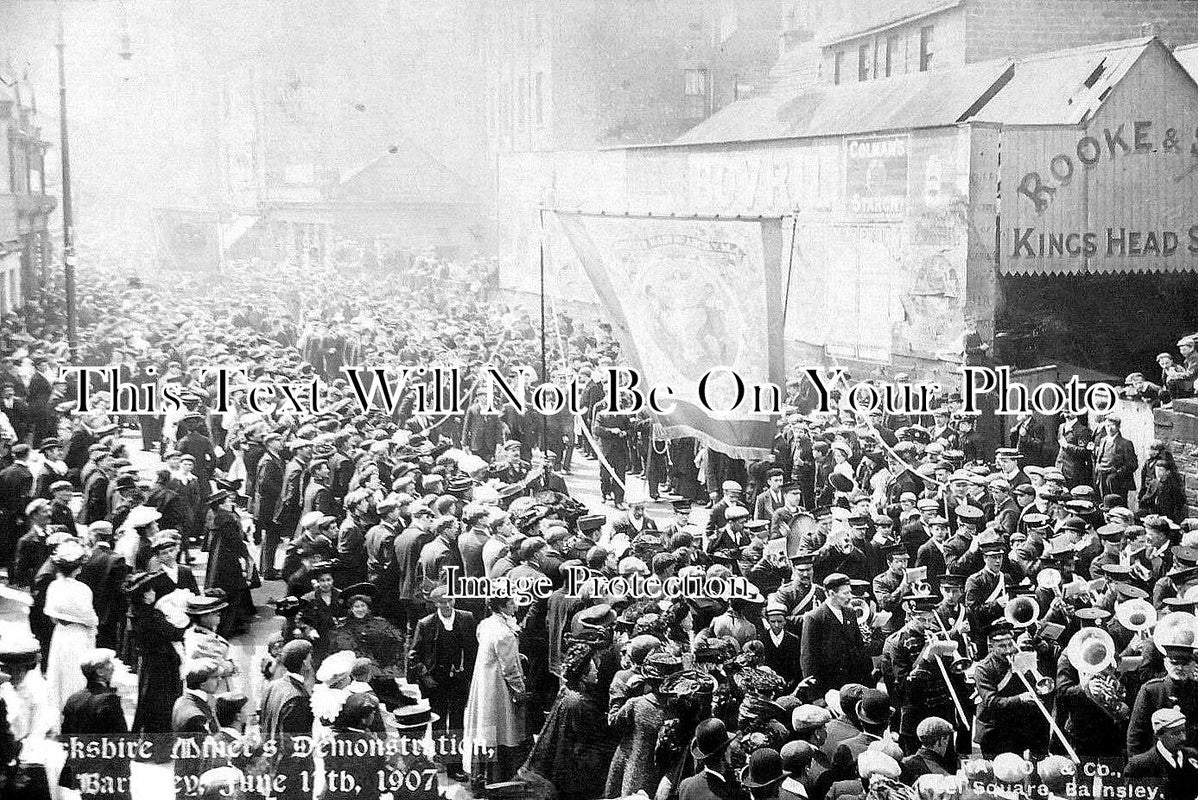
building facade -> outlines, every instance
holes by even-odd
[[[487,136],[489,152],[569,150],[668,141],[730,102],[763,90],[769,69],[776,58],[778,25],[786,3],[779,0],[663,0],[647,3],[636,0],[488,0],[482,7],[481,51],[485,74]]]
[[[42,281],[51,251],[47,219],[57,202],[46,194],[46,152],[50,144],[43,139],[32,87],[27,80],[19,79],[9,71],[0,69],[0,205],[0,314],[6,314],[21,306]]]
[[[1003,58],[1016,58],[1042,52],[1132,38],[1143,35],[1157,35],[1170,46],[1198,40],[1198,12],[1190,2],[1175,0],[875,0],[795,0],[784,19],[779,60],[773,71],[774,85],[792,89],[813,83],[849,84]]]

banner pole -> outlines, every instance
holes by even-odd
[[[540,207],[539,212],[540,237],[539,244],[540,317],[541,322],[540,339],[540,359],[541,363],[540,378],[542,382],[547,382],[546,315],[545,255],[545,209]],[[547,417],[542,413],[541,418],[541,446],[543,455],[545,450],[547,435]]]
[[[789,306],[789,293],[792,277],[795,243],[797,236],[797,215],[792,216],[792,226],[791,237],[789,245],[787,277],[784,292],[784,302],[782,319],[783,329],[785,327]]]

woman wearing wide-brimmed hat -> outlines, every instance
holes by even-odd
[[[594,648],[585,644],[575,644],[564,654],[562,668],[563,687],[547,716],[545,724],[525,766],[552,782],[559,800],[587,800],[603,795],[605,777],[615,746],[603,709],[603,699],[597,690],[597,672],[594,660]]]
[[[95,647],[98,618],[93,606],[92,590],[76,578],[88,553],[76,540],[70,539],[57,546],[51,558],[58,575],[47,588],[44,614],[55,623],[50,644],[46,675],[51,703],[56,710],[60,710],[70,696],[87,685],[81,669],[82,656]]]
[[[604,797],[623,797],[643,790],[651,796],[655,793],[663,771],[656,762],[655,753],[659,733],[667,721],[675,716],[661,690],[662,682],[670,675],[682,669],[681,658],[661,651],[647,657],[641,672],[645,683],[645,693],[630,699],[610,716],[612,731],[621,737],[608,773]]]

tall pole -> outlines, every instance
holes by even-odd
[[[65,44],[63,2],[58,0],[57,46],[60,110],[60,136],[62,179],[63,257],[67,315],[67,331],[70,354],[73,362],[78,363],[78,327],[76,301],[75,258],[73,239],[73,213],[71,188],[65,71]]]
[[[541,321],[540,340],[541,382],[546,383],[550,380],[547,371],[546,331],[546,297],[545,274],[545,208],[540,208],[539,213],[540,233],[539,244],[540,317]],[[542,455],[544,455],[547,443],[547,418],[545,414],[541,414],[541,443]]]

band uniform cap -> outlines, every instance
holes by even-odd
[[[936,500],[929,498],[918,499],[916,503],[916,508],[921,511],[935,511],[939,509],[939,504]]]
[[[747,530],[752,531],[767,530],[770,526],[770,521],[762,519],[763,520],[750,520],[745,526]]]
[[[846,575],[842,573],[833,573],[824,578],[823,587],[829,591],[835,591],[844,586],[851,584],[851,579]]]
[[[881,547],[881,551],[886,558],[897,555],[909,555],[906,546],[903,542],[899,541],[885,544]]]
[[[973,506],[966,505],[956,508],[956,514],[959,520],[963,522],[977,524],[984,518],[984,512],[980,509]]]
[[[1098,528],[1095,532],[1100,539],[1109,540],[1115,540],[1121,538],[1127,527],[1119,523],[1109,523]],[[1198,559],[1198,550],[1195,550],[1196,561]],[[1175,557],[1178,554],[1174,553]]]
[[[996,638],[1009,635],[1013,635],[1014,629],[1013,625],[1006,619],[1001,617],[992,621],[985,629],[985,633],[988,638]]]
[[[997,448],[995,452],[996,458],[1001,457],[1016,459],[1022,458],[1022,455],[1017,448]]]
[[[1075,498],[1065,502],[1065,507],[1071,512],[1078,515],[1088,515],[1094,513],[1097,508],[1093,502],[1087,499]]]
[[[1075,616],[1080,620],[1095,622],[1105,621],[1111,617],[1112,613],[1103,609],[1094,607],[1076,609]]]
[[[978,545],[981,552],[986,553],[1001,553],[1005,551],[1005,545],[1002,538],[996,533],[992,532],[988,534],[983,534],[979,539]]]
[[[1149,595],[1148,591],[1140,587],[1124,582],[1116,582],[1113,588],[1120,600],[1147,599]]]
[[[73,486],[69,481],[63,480],[59,480],[52,483],[49,488],[52,493],[64,489],[73,491]]]
[[[780,614],[784,616],[788,613],[786,606],[772,595],[767,602],[762,615],[767,617],[772,614]]]
[[[849,579],[852,594],[854,598],[865,598],[870,594],[872,587],[870,581],[859,579]]]
[[[940,599],[934,595],[927,593],[919,593],[904,595],[902,599],[904,603],[910,603],[916,611],[927,611],[934,610]]]
[[[816,558],[816,552],[799,552],[789,558],[793,566],[812,566]]]
[[[151,548],[156,551],[162,548],[181,545],[181,536],[177,531],[168,529],[158,532],[151,541]]]
[[[1031,512],[1022,517],[1026,527],[1033,529],[1039,529],[1048,527],[1049,523],[1049,517],[1043,513],[1035,512]]]
[[[1158,735],[1163,731],[1173,727],[1186,724],[1186,718],[1181,711],[1172,707],[1159,709],[1153,712],[1151,716],[1151,723],[1154,734]]]
[[[949,572],[941,576],[939,581],[941,588],[950,587],[963,588],[966,582],[966,576],[959,573]]]
[[[1068,561],[1073,559],[1076,555],[1074,544],[1067,536],[1056,536],[1049,540],[1043,558],[1050,559],[1056,561]]]
[[[42,441],[38,448],[41,451],[57,447],[62,448],[64,445],[58,438],[50,437],[43,440]]]

